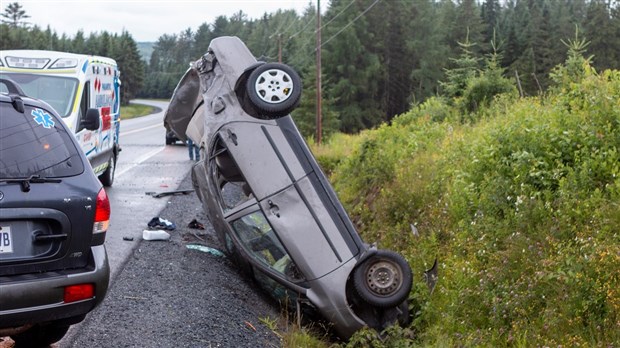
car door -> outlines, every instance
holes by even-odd
[[[298,160],[278,126],[266,123],[252,122],[232,122],[223,126],[218,133],[219,137],[223,142],[252,190],[255,197],[259,201],[293,184],[294,181],[304,177],[307,173]]]
[[[81,124],[82,120],[85,118],[87,110],[91,107],[91,81],[86,81],[83,86],[80,98],[80,105],[78,118],[77,118],[75,127],[76,131],[76,138],[82,149],[89,160],[90,160],[95,156],[98,140],[96,131],[85,129]],[[91,163],[95,168],[95,164]]]

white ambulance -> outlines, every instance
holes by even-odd
[[[110,58],[51,51],[33,50],[2,50],[0,54],[0,77],[15,81],[28,96],[43,100],[54,108],[73,132],[90,162],[93,169],[105,186],[112,186],[117,157],[120,151],[119,140],[120,110],[120,74],[116,62]]]

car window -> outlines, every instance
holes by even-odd
[[[82,124],[83,119],[84,119],[88,109],[90,105],[89,106],[90,98],[90,81],[86,81],[84,85],[83,92],[81,97],[80,104],[79,113],[77,121],[78,126],[77,130],[78,132],[83,129],[85,128]]]
[[[84,168],[80,155],[72,140],[72,136],[57,118],[49,111],[42,108],[25,105],[24,113],[18,112],[10,103],[0,103],[0,178],[4,179],[21,178],[27,178],[33,175],[39,175],[43,177],[61,177],[77,175],[83,172]]]
[[[261,210],[259,210],[245,216],[232,222],[232,226],[238,238],[242,243],[248,252],[255,258],[267,266],[279,273],[293,280],[301,280],[302,277],[296,266],[271,227]]]
[[[49,76],[34,74],[10,73],[11,74],[2,73],[0,77],[15,81],[22,89],[27,96],[45,101],[54,108],[57,113],[62,117],[67,117],[71,112],[78,85],[78,80],[74,78],[55,76]],[[0,90],[0,92],[6,92],[6,90]],[[0,88],[7,88],[1,85]]]

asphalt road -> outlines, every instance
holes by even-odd
[[[185,244],[198,243],[219,249],[214,233],[195,194],[155,198],[145,193],[169,191],[182,187],[192,189],[188,174],[193,162],[189,160],[186,146],[181,145],[165,146],[165,132],[162,122],[167,103],[155,101],[135,101],[159,107],[160,111],[152,115],[121,122],[120,140],[122,151],[119,157],[114,185],[107,192],[111,200],[112,216],[106,242],[112,272],[111,285],[104,302],[81,323],[72,327],[67,335],[55,347],[234,347],[279,346],[278,338],[260,323],[259,318],[278,318],[278,311],[237,272],[237,268],[224,257],[187,249]],[[156,216],[164,217],[178,225],[169,241],[142,241],[142,233],[150,219]],[[205,231],[188,229],[187,224],[195,217],[207,227]]]
[[[260,321],[265,318],[278,319],[279,311],[264,294],[257,290],[252,282],[242,277],[236,266],[223,256],[187,248],[187,245],[201,245],[221,250],[214,231],[203,212],[197,197],[193,194],[148,199],[166,202],[166,207],[157,215],[176,224],[177,228],[170,232],[172,238],[168,241],[147,241],[137,237],[137,244],[123,268],[114,281],[102,305],[92,312],[73,334],[62,341],[60,347],[280,347],[279,338]],[[205,225],[206,230],[190,229],[186,225],[195,218]],[[179,185],[181,189],[192,189],[189,177]]]

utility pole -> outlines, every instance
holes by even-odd
[[[321,19],[320,4],[320,0],[317,0],[317,35],[316,42],[317,40],[316,55],[316,112],[316,141],[317,145],[321,145],[322,135],[322,100],[321,93],[322,95],[321,86],[322,88],[321,81]]]
[[[278,62],[281,63],[282,63],[282,33],[278,34]]]

